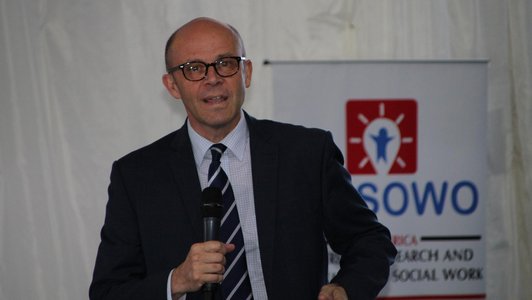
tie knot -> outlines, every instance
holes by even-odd
[[[222,155],[227,148],[226,146],[220,143],[216,144],[213,144],[210,148],[211,154],[212,156],[212,160],[215,161],[219,162],[221,158]]]

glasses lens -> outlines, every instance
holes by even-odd
[[[239,59],[235,57],[226,57],[218,60],[214,65],[218,74],[221,76],[226,77],[231,76],[237,73],[239,69]]]
[[[196,80],[200,80],[204,77],[205,73],[206,66],[204,63],[198,62],[192,62],[184,65],[182,69],[183,73],[186,78],[186,79],[196,81]]]

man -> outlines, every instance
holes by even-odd
[[[168,74],[163,75],[163,84],[173,97],[182,101],[187,112],[187,121],[182,128],[143,148],[133,152],[114,163],[109,188],[109,199],[90,294],[91,299],[177,299],[184,296],[188,299],[200,299],[202,286],[207,283],[221,284],[214,290],[217,297],[240,299],[241,289],[258,299],[374,299],[386,282],[396,251],[390,241],[388,230],[380,224],[350,183],[350,176],[343,167],[343,159],[330,134],[325,131],[252,118],[241,109],[252,74],[252,62],[245,57],[245,49],[239,34],[233,27],[212,19],[198,17],[180,28],[168,40],[165,56]],[[226,182],[223,192],[224,210],[230,210],[236,218],[236,226],[227,240],[202,242],[201,190],[216,183],[219,177]],[[327,271],[326,239],[336,252],[342,255],[340,270],[330,283],[326,283]],[[229,288],[229,277],[239,271],[237,283]],[[222,236],[229,218],[222,220]]]

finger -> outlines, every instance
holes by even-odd
[[[202,282],[205,283],[221,283],[223,279],[223,275],[221,274],[206,274],[202,276]]]
[[[224,244],[225,246],[225,250],[224,254],[229,253],[235,250],[236,246],[233,244]]]
[[[193,265],[188,275],[192,282],[197,282],[200,286],[207,282],[220,282],[223,278],[223,274],[226,268],[221,264],[207,264],[201,263],[203,264],[193,264]]]
[[[322,289],[319,294],[318,299],[319,300],[331,300],[333,299],[331,294],[330,291],[326,290],[324,290]]]
[[[225,265],[225,256],[224,254],[215,252],[216,253],[214,253],[207,252],[202,255],[200,260],[202,263],[209,264],[218,264]]]
[[[225,244],[219,241],[207,241],[202,244],[203,246],[203,250],[207,252],[214,252],[225,253]]]
[[[201,272],[205,274],[223,274],[225,270],[225,266],[223,264],[219,263],[212,263],[210,264],[204,264],[202,267],[202,268]]]
[[[344,288],[338,285],[334,284],[328,284],[324,286],[323,286],[318,297],[318,300],[339,300],[348,299]]]

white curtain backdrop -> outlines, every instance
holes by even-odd
[[[272,117],[271,73],[262,60],[437,59],[489,59],[488,142],[490,176],[486,217],[487,267],[485,271],[488,299],[532,299],[532,23],[532,3],[528,0],[293,0],[289,1],[229,0],[222,1],[202,0],[0,0],[0,299],[12,300],[43,299],[86,299],[107,199],[106,189],[112,161],[180,126],[186,117],[182,105],[167,96],[160,79],[163,72],[163,47],[167,38],[176,27],[197,16],[210,16],[229,22],[239,29],[246,43],[248,55],[254,62],[254,78],[244,108],[257,117]]]

